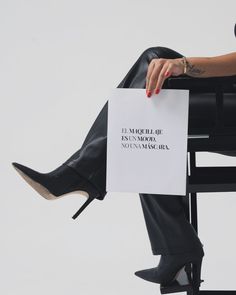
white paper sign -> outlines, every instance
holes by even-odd
[[[187,151],[188,125],[189,90],[162,89],[159,94],[152,94],[151,98],[146,97],[146,89],[124,88],[116,88],[111,90],[108,102],[107,156],[107,161],[106,190],[112,192],[152,193],[155,194],[186,195]]]

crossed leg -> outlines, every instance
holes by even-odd
[[[185,216],[183,205],[183,200],[184,196],[149,194],[139,194],[146,225],[151,244],[151,248],[154,255],[165,254],[171,254],[187,252],[198,247],[201,243],[194,229]],[[88,133],[83,143],[81,148],[77,151],[68,159],[64,163],[74,169],[83,176],[88,179],[98,187],[102,193],[100,200],[104,199],[106,195],[106,155],[107,133],[107,122],[108,100],[98,115]],[[178,58],[183,56],[172,49],[162,47],[150,47],[142,53],[117,87],[118,88],[145,88],[147,68],[150,62],[153,58]]]

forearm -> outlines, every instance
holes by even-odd
[[[231,76],[236,75],[236,52],[233,52],[228,54],[212,57],[187,57],[187,70],[186,74],[193,77],[197,77],[201,78],[208,77],[227,76]]]

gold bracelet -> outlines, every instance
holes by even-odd
[[[186,57],[185,58],[183,55],[182,60],[184,67],[184,74],[186,74],[187,70],[187,62],[188,64]]]

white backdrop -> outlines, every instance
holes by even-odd
[[[58,166],[80,147],[97,114],[107,100],[110,88],[116,87],[142,52],[148,47],[157,46],[169,47],[187,56],[211,56],[235,51],[236,43],[233,32],[236,7],[235,0],[222,1],[206,0],[195,1],[123,0],[118,1],[42,0],[0,0],[0,56],[1,106],[0,110],[1,146],[1,224],[1,236],[0,293],[6,295],[77,294],[118,295],[130,293],[138,295],[159,293],[159,285],[142,280],[133,274],[137,270],[156,266],[160,257],[152,255],[139,198],[137,194],[109,193],[103,201],[94,200],[75,221],[71,217],[86,199],[82,195],[49,202],[36,193],[13,169],[11,162],[15,161],[42,172],[47,172]],[[202,272],[204,283],[201,289],[235,289],[233,269],[236,263],[234,226],[235,219],[236,192],[203,194],[199,194],[199,236],[204,245],[205,253]],[[236,165],[236,158],[207,153],[198,153],[197,160],[200,165]]]

